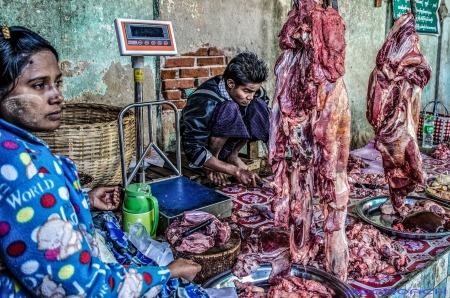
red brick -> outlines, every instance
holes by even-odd
[[[211,56],[223,56],[224,54],[224,52],[223,51],[216,48],[216,47],[212,47],[208,49],[208,55]]]
[[[207,68],[190,68],[188,69],[180,69],[179,72],[180,74],[180,78],[193,78],[209,76],[209,69]]]
[[[222,75],[224,72],[226,68],[225,66],[223,67],[217,67],[211,68],[211,73],[213,76]]]
[[[165,90],[176,89],[184,89],[193,88],[194,86],[194,79],[176,79],[174,80],[163,80],[162,83],[162,90],[167,91]]]
[[[201,84],[209,79],[209,77],[205,77],[201,78],[196,78],[195,81],[195,87],[199,87]]]
[[[181,98],[181,91],[177,90],[172,90],[170,91],[166,91],[162,92],[162,94],[165,100],[180,100]]]
[[[178,72],[178,70],[161,70],[161,79],[165,80],[169,79],[173,79],[177,78]]]
[[[184,54],[181,55],[183,56],[207,56],[208,54],[208,48],[200,48],[195,52],[191,52]]]
[[[195,60],[195,58],[187,58],[181,57],[183,58],[166,58],[166,60],[165,67],[169,68],[174,67],[190,67],[194,66]]]
[[[186,104],[186,100],[173,100],[172,102],[179,110],[183,109]],[[166,105],[162,105],[162,109],[165,110],[171,110],[173,111],[172,107],[168,106],[170,105],[164,104]]]
[[[197,65],[200,66],[221,65],[225,64],[224,63],[224,61],[223,57],[211,57],[209,58],[197,58]]]

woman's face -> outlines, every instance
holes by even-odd
[[[17,85],[0,103],[0,117],[9,122],[23,129],[30,131],[51,131],[56,129],[60,126],[61,108],[61,104],[64,99],[61,92],[62,84],[62,74],[58,65],[56,58],[52,52],[48,51],[41,51],[31,56],[29,63],[24,69],[17,81]]]

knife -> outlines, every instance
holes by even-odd
[[[209,219],[200,224],[182,233],[182,237],[186,237],[200,229],[212,223],[213,219]]]

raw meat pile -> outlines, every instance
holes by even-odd
[[[447,144],[440,144],[436,146],[435,151],[431,155],[433,158],[441,160],[445,160],[449,158],[450,154],[450,149],[449,149]]]
[[[276,192],[271,201],[275,226],[290,230],[290,251],[292,262],[307,264],[314,255],[315,248],[309,244],[313,242],[315,231],[313,221],[312,195],[317,192],[321,200],[325,221],[323,229],[325,233],[326,270],[345,281],[347,277],[348,251],[344,228],[349,192],[347,177],[347,161],[349,153],[350,131],[350,111],[347,93],[343,78],[345,71],[345,24],[337,11],[331,8],[322,8],[322,0],[303,0],[289,12],[288,18],[279,35],[282,54],[276,62],[275,71],[277,78],[275,96],[272,103],[268,160],[274,174],[274,179],[271,185]],[[292,165],[288,166],[286,155],[287,150],[292,158]]]
[[[202,253],[214,246],[220,247],[228,241],[230,237],[231,229],[228,223],[219,221],[215,216],[205,212],[199,211],[185,211],[181,220],[177,219],[172,222],[166,230],[166,239],[172,244],[177,246],[175,247],[178,251],[196,253]],[[202,230],[197,231],[186,237],[182,237],[182,233],[191,229],[210,219],[212,219],[212,223],[208,225]]]
[[[369,122],[373,126],[375,133],[375,147],[382,155],[384,171],[389,185],[391,199],[386,201],[390,208],[383,208],[383,213],[393,214],[397,212],[404,214],[405,197],[409,192],[413,191],[418,184],[423,182],[422,162],[416,136],[418,126],[421,103],[421,91],[428,82],[431,75],[431,69],[429,63],[419,50],[419,37],[415,30],[415,20],[413,14],[408,13],[398,18],[391,30],[386,41],[378,53],[376,60],[376,66],[370,77],[367,98],[367,111],[366,116]]]
[[[277,277],[270,281],[271,285],[267,294],[264,293],[264,289],[253,285],[250,283],[240,283],[235,281],[236,287],[239,289],[244,289],[246,290],[238,295],[239,298],[300,298],[304,297],[319,298],[331,298],[335,294],[330,290],[318,282],[311,280],[309,280],[295,276],[289,276],[285,278]]]
[[[359,222],[352,225],[348,225],[346,233],[349,244],[350,257],[349,255],[349,276],[357,280],[363,281],[373,276],[385,275],[402,272],[406,270],[405,266],[407,265],[408,259],[404,253],[405,249],[398,243],[394,242],[386,236],[380,233],[380,231],[372,226]]]

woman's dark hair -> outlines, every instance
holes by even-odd
[[[267,67],[263,61],[259,59],[257,55],[251,52],[243,52],[234,57],[228,64],[222,77],[225,81],[232,78],[236,85],[244,85],[248,83],[261,83],[266,80],[268,75],[268,71]]]
[[[3,100],[15,87],[18,79],[26,65],[28,64],[32,55],[42,51],[51,51],[55,56],[58,62],[59,57],[56,49],[46,40],[38,34],[26,28],[18,26],[8,27],[10,35],[9,38],[5,38],[5,34],[0,31],[0,100]]]

